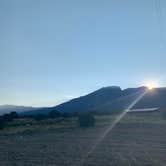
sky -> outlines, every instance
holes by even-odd
[[[166,74],[166,30],[166,0],[76,0],[1,0],[0,3],[0,105],[5,104],[9,104],[30,106],[49,106],[56,105],[75,97],[81,96],[105,86],[117,85],[123,89],[129,87],[135,87],[147,84],[155,84],[158,86],[166,86],[166,80],[164,77]]]

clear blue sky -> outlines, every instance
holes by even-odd
[[[123,88],[140,86],[147,80],[156,80],[162,77],[160,81],[160,86],[166,86],[166,81],[164,77],[166,70],[166,49],[165,40],[166,36],[165,32],[166,24],[166,0],[61,0],[1,0],[0,3],[0,104],[10,104],[23,105],[44,106],[55,105],[71,98],[83,95],[104,86],[118,85]],[[158,2],[160,1],[160,8]]]

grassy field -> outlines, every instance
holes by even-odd
[[[116,115],[112,115],[96,116],[96,123],[95,127],[87,128],[79,128],[77,124],[77,119],[73,118],[65,120],[61,119],[56,120],[52,119],[37,122],[31,119],[18,119],[8,124],[8,127],[1,131],[0,132],[0,165],[5,166],[56,166],[82,166],[80,165],[89,166],[166,166],[166,120],[163,119],[159,113],[128,113],[122,120],[100,143],[87,158],[87,153],[91,150],[93,146],[108,128],[116,117]]]

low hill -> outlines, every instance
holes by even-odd
[[[39,108],[31,107],[22,106],[8,105],[0,105],[0,115],[7,113],[9,113],[13,111],[15,111],[19,113],[29,111],[34,111],[38,109]]]

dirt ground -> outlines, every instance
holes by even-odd
[[[126,117],[123,121],[125,123],[119,123],[97,146],[92,153],[88,156],[87,155],[89,151],[93,148],[93,146],[104,133],[104,132],[110,125],[97,125],[96,127],[88,128],[73,128],[64,130],[54,131],[47,131],[30,134],[16,134],[8,136],[0,135],[0,166],[166,166],[166,123],[146,123],[146,122],[130,120]]]

